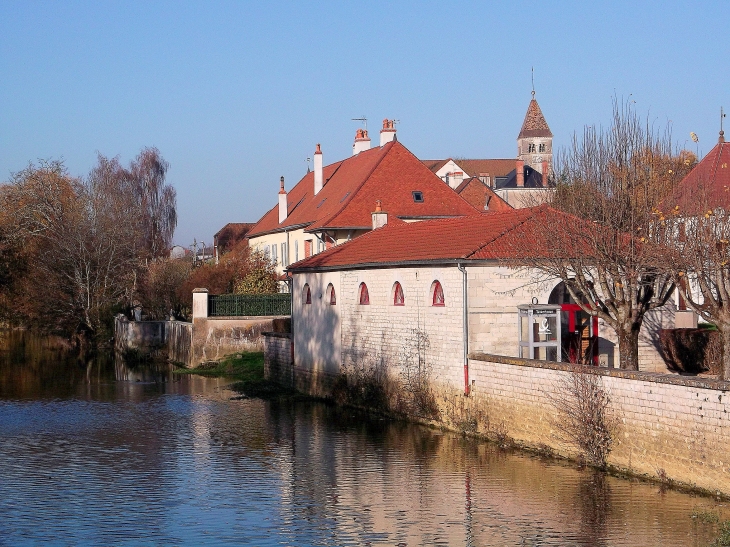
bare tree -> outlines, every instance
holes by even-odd
[[[713,208],[700,183],[695,196],[696,200],[691,210],[680,210],[679,206],[672,208],[666,213],[658,212],[658,220],[668,233],[675,252],[665,266],[672,271],[680,293],[687,305],[704,319],[715,324],[721,336],[722,346],[722,379],[730,380],[730,212],[719,206]]]
[[[150,162],[148,151],[143,152],[130,170],[124,169],[116,158],[110,159],[99,156],[97,164],[86,179],[77,179],[70,176],[61,162],[53,161],[41,162],[13,175],[10,185],[3,188],[0,221],[8,240],[20,242],[27,256],[28,271],[17,287],[14,304],[26,321],[46,328],[80,335],[85,339],[97,337],[112,314],[113,307],[132,300],[136,277],[144,259],[155,253],[168,241],[174,228],[174,191],[160,183],[159,171],[150,181],[138,166]],[[146,203],[146,209],[140,213],[140,205]],[[161,160],[155,150],[151,155]]]
[[[164,182],[169,165],[162,157],[156,148],[144,148],[130,166],[129,173],[133,186],[137,203],[137,213],[142,224],[142,230],[144,245],[151,257],[160,257],[168,252],[177,223],[176,204],[176,193],[173,187]]]
[[[655,206],[666,196],[690,168],[687,154],[674,152],[669,130],[657,132],[648,121],[642,121],[630,105],[614,101],[612,125],[606,130],[586,126],[582,136],[574,136],[571,147],[557,157],[554,174],[556,186],[551,205],[570,215],[557,215],[544,239],[548,248],[543,255],[527,262],[552,278],[563,279],[571,296],[586,313],[603,319],[617,334],[621,369],[638,370],[638,347],[639,333],[646,313],[665,304],[675,288],[671,273],[656,263],[657,232],[653,229]]]

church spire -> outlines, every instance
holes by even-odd
[[[550,171],[552,160],[552,133],[535,98],[535,92],[533,83],[532,96],[520,132],[517,138],[518,152],[518,160],[524,161],[524,165],[529,166],[545,175]]]

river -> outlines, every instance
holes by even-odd
[[[711,498],[684,493],[654,484],[615,477],[517,451],[505,451],[491,444],[466,440],[457,435],[418,426],[368,417],[364,414],[319,403],[234,398],[225,380],[172,374],[168,367],[130,367],[112,360],[79,361],[48,346],[47,341],[16,331],[0,331],[0,545],[175,545],[407,546],[426,545],[522,546],[705,546],[711,543],[718,525],[707,521],[710,514],[730,518],[725,504]]]

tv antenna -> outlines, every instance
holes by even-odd
[[[361,115],[363,116],[359,118],[353,118],[352,121],[359,121],[364,123],[364,127],[367,132],[367,119],[365,115]]]

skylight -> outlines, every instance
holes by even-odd
[[[414,202],[419,203],[423,203],[424,199],[423,192],[419,191],[413,191],[412,193]]]

